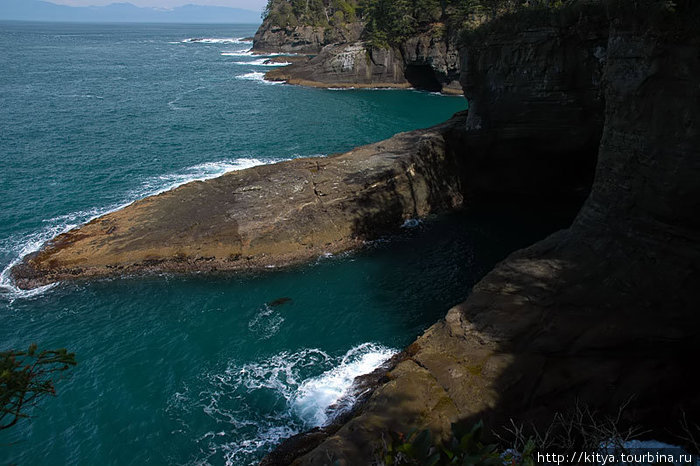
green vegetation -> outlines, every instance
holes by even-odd
[[[611,16],[630,16],[631,9],[643,12],[647,22],[668,22],[678,18],[679,13],[697,9],[697,4],[690,0],[637,0],[632,4],[624,0],[269,0],[264,15],[274,25],[281,27],[292,27],[307,25],[328,28],[341,28],[352,22],[361,21],[364,25],[364,38],[372,45],[378,47],[397,46],[416,34],[430,31],[445,36],[462,31],[468,34],[479,26],[495,18],[501,18],[493,26],[507,29],[513,27],[533,27],[566,24],[570,18],[578,18],[584,9],[600,9],[604,3]],[[690,22],[686,20],[685,24],[692,24],[693,28],[700,27],[700,20]],[[479,28],[487,34],[490,28]]]
[[[269,0],[262,16],[268,19],[274,25],[280,27],[294,27],[302,25],[321,27],[340,26],[346,23],[357,21],[356,12],[356,0]]]
[[[481,440],[484,425],[480,421],[470,429],[466,430],[458,424],[453,424],[451,435],[445,442],[434,442],[429,430],[414,432],[406,436],[395,434],[391,443],[387,445],[383,463],[389,466],[399,465],[422,466],[448,465],[501,466],[505,463],[531,465],[535,463],[531,460],[534,449],[534,441],[528,444],[527,456],[521,455],[509,452],[499,452],[496,444],[484,444]]]
[[[434,437],[429,430],[413,431],[407,435],[392,433],[389,442],[385,442],[381,457],[376,463],[391,466],[426,466],[447,465],[480,466],[493,465],[532,466],[537,463],[537,453],[554,452],[572,457],[576,452],[584,451],[605,454],[627,453],[628,442],[650,432],[623,420],[631,399],[620,407],[615,415],[604,415],[577,401],[570,411],[555,414],[550,424],[538,429],[533,423],[528,427],[510,420],[510,424],[490,433],[491,444],[481,440],[485,433],[482,421],[469,428],[458,423],[452,425],[452,429],[444,440]],[[690,453],[697,454],[700,448],[700,426],[688,421],[683,411],[681,421],[675,432],[668,432]]]
[[[39,351],[36,344],[32,344],[27,351],[8,351],[0,352],[0,430],[8,428],[16,424],[21,418],[28,418],[27,408],[35,404],[41,398],[47,395],[55,396],[56,392],[52,378],[55,373],[63,372],[76,364],[74,353],[69,353],[64,349]]]
[[[304,25],[328,28],[344,27],[349,23],[360,21],[364,24],[364,38],[374,46],[384,47],[399,45],[408,38],[418,33],[433,31],[438,34],[447,34],[451,31],[458,31],[468,26],[474,26],[492,18],[521,9],[539,10],[561,8],[577,2],[577,0],[328,0],[269,0],[263,16],[274,25],[280,27],[295,27]]]

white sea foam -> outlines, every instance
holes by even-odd
[[[172,418],[191,418],[194,412],[203,412],[217,423],[226,423],[228,427],[193,436],[204,456],[197,459],[194,464],[203,464],[216,461],[215,456],[223,456],[227,464],[246,464],[259,453],[268,451],[282,440],[311,427],[325,425],[339,412],[330,412],[329,408],[348,396],[355,377],[371,372],[397,351],[371,342],[351,348],[343,357],[333,357],[324,351],[312,348],[291,352],[284,351],[267,358],[244,364],[231,363],[222,373],[205,373],[202,381],[205,386],[197,389],[186,387],[172,396],[166,410]],[[264,399],[271,394],[286,405],[267,414],[261,414],[247,404],[246,399]],[[353,400],[348,400],[346,407],[351,406]]]
[[[275,335],[279,331],[280,327],[284,321],[284,318],[272,306],[265,304],[255,316],[248,322],[248,328],[253,332],[259,335],[259,339],[268,339]]]
[[[234,56],[238,57],[249,56],[253,56],[253,53],[251,49],[245,49],[247,50],[227,51],[222,51],[220,54],[223,56]]]
[[[280,161],[281,160],[249,158],[239,158],[237,159],[226,159],[214,162],[207,162],[189,167],[180,171],[147,179],[139,188],[130,192],[128,196],[130,200],[126,203],[111,210],[116,210],[126,206],[138,199],[168,191],[184,184],[194,181],[202,181],[220,176],[228,172],[246,169],[256,166]]]
[[[50,239],[98,217],[125,207],[137,200],[147,196],[154,195],[164,192],[193,181],[202,181],[219,176],[231,171],[241,170],[255,166],[275,162],[280,160],[249,158],[238,158],[204,163],[185,168],[179,171],[146,179],[139,187],[126,193],[124,201],[104,208],[95,208],[83,211],[79,211],[44,220],[45,227],[28,234],[10,237],[0,242],[0,249],[10,253],[14,258],[0,273],[0,296],[12,301],[21,298],[31,298],[42,294],[57,285],[53,284],[30,290],[22,290],[16,287],[10,278],[10,269],[22,260],[25,256],[38,250]]]
[[[279,56],[295,56],[299,54],[291,53],[274,53],[254,52],[251,47],[250,49],[240,50],[222,51],[221,54],[223,56],[254,56],[258,57],[267,58]]]
[[[251,72],[236,76],[236,79],[255,81],[265,84],[273,85],[278,84],[283,84],[282,82],[276,81],[269,81],[264,79],[265,73],[261,72]]]
[[[421,224],[421,220],[420,219],[410,218],[411,219],[406,219],[401,226],[401,228],[408,229],[416,228],[417,227]]]
[[[250,44],[253,42],[250,40],[244,40],[244,38],[188,38],[181,41],[181,43],[192,43],[215,44]]]
[[[58,95],[58,97],[67,98],[78,98],[93,99],[97,99],[101,100],[105,98],[102,96],[91,94],[61,94],[63,95]]]
[[[295,393],[292,404],[294,411],[308,426],[321,426],[327,424],[338,412],[330,413],[328,408],[336,404],[343,398],[350,396],[348,392],[357,376],[369,373],[389,359],[396,351],[382,346],[370,343],[365,343],[350,350],[342,359],[339,365],[317,377],[304,381]],[[350,400],[350,407],[354,400]]]
[[[262,450],[267,451],[284,440],[299,432],[287,426],[258,426],[256,437],[227,443],[221,446],[225,461],[226,466],[230,466],[241,465],[241,457],[251,456]],[[257,460],[249,464],[258,464]]]

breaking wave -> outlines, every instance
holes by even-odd
[[[255,81],[265,84],[271,85],[284,84],[279,81],[270,81],[265,79],[265,73],[261,72],[250,72],[240,75],[236,76],[236,79]]]
[[[253,56],[253,53],[251,49],[245,49],[247,50],[229,51],[222,51],[221,54],[223,56],[234,56],[238,57],[247,56]]]
[[[192,43],[215,44],[250,44],[253,42],[250,40],[245,40],[245,38],[188,38],[181,41],[181,43]]]
[[[268,452],[282,440],[307,429],[327,424],[340,412],[332,408],[340,400],[348,397],[355,377],[371,372],[395,354],[396,350],[373,343],[365,343],[354,347],[340,357],[334,357],[319,349],[304,349],[294,352],[282,352],[261,360],[240,365],[232,362],[222,373],[206,373],[201,377],[202,387],[193,388],[185,387],[170,398],[167,411],[171,417],[178,419],[190,418],[197,411],[226,425],[217,432],[209,431],[194,439],[206,457],[197,459],[194,464],[206,462],[233,464],[257,464],[261,455]],[[270,408],[266,414],[262,414],[247,403],[259,403],[263,399]],[[350,408],[354,399],[342,405]]]

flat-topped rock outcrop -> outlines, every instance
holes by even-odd
[[[337,253],[361,245],[363,241],[399,227],[404,220],[461,205],[462,197],[458,180],[445,146],[445,133],[455,126],[463,125],[463,117],[431,129],[400,134],[388,140],[324,158],[301,158],[229,173],[211,180],[192,182],[167,192],[140,200],[124,208],[97,218],[82,226],[58,236],[13,268],[12,275],[18,287],[31,288],[57,281],[81,277],[99,277],[158,271],[185,272],[227,270],[253,270],[286,265],[314,258],[326,253]]]

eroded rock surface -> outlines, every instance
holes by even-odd
[[[19,287],[28,288],[77,277],[95,277],[155,271],[176,271],[251,270],[285,265],[311,259],[325,253],[335,253],[359,246],[365,240],[399,227],[404,220],[459,206],[463,200],[456,162],[446,143],[446,134],[463,124],[463,115],[452,121],[430,129],[400,134],[388,140],[325,158],[304,158],[232,172],[206,182],[192,182],[167,192],[138,201],[120,210],[103,216],[57,237],[12,269],[12,276]]]
[[[307,62],[295,64],[268,72],[265,79],[315,87],[327,87],[342,88],[346,87],[403,88],[412,87],[425,90],[455,94],[462,94],[462,89],[458,82],[460,69],[459,54],[454,40],[439,38],[428,32],[410,38],[397,47],[374,47],[362,41],[349,42],[325,46],[319,54]]]
[[[281,27],[266,19],[258,29],[253,40],[253,52],[279,52],[313,54],[319,53],[323,47],[330,44],[349,43],[359,40],[364,25],[356,22],[345,24],[341,27],[331,28],[307,25],[289,26]]]

